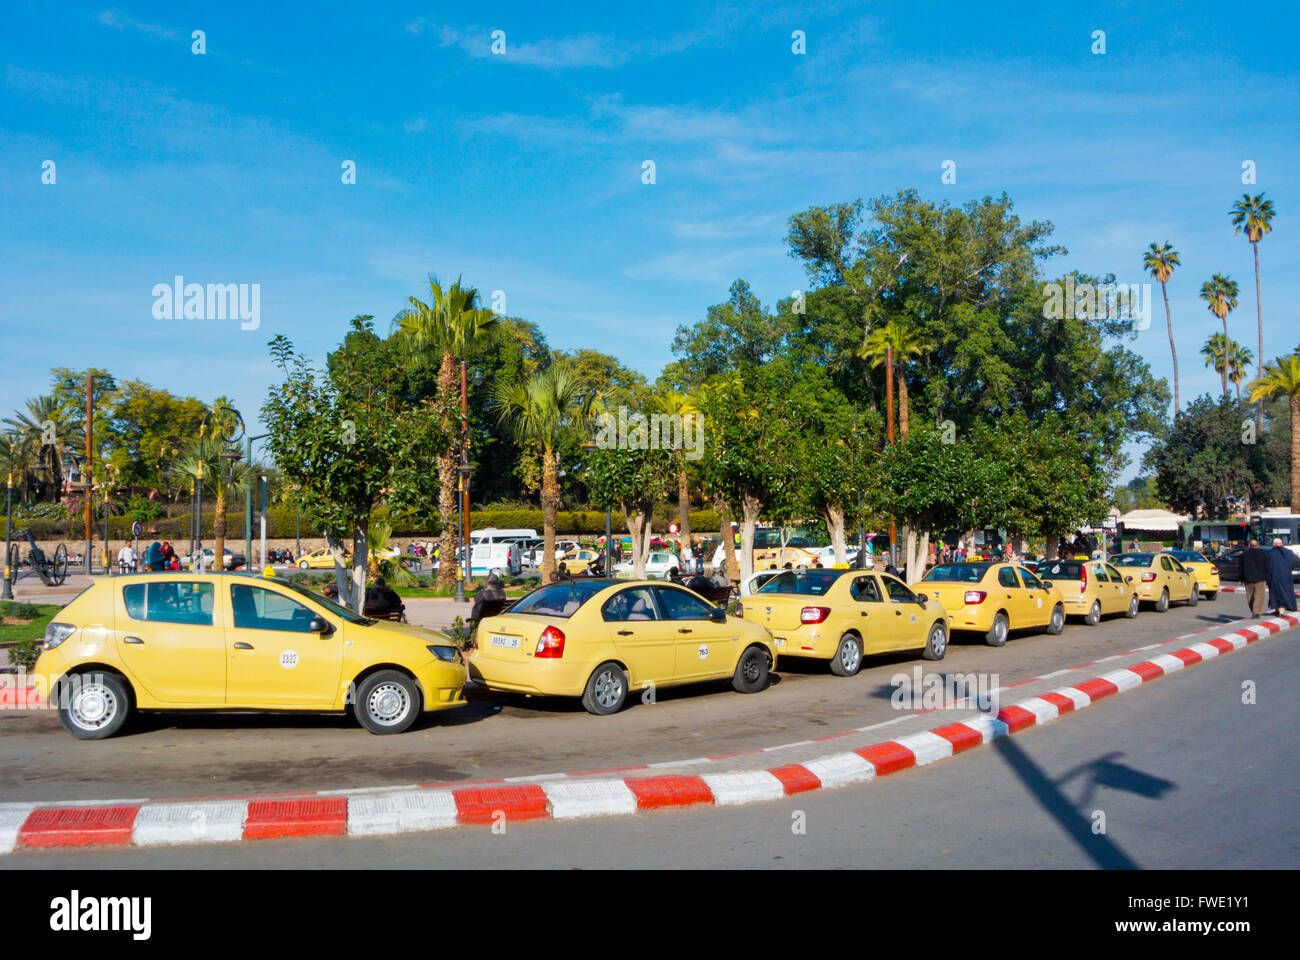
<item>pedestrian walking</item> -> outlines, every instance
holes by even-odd
[[[1249,609],[1253,618],[1261,617],[1265,609],[1268,591],[1268,578],[1270,562],[1269,552],[1262,549],[1257,539],[1251,539],[1248,548],[1243,552],[1240,563],[1240,576],[1245,587]]]
[[[1295,555],[1284,546],[1280,538],[1275,538],[1269,554],[1268,587],[1268,599],[1274,615],[1279,615],[1282,609],[1296,612],[1297,604],[1291,570]]]

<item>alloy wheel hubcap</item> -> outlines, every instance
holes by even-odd
[[[612,671],[604,671],[598,676],[595,693],[597,702],[602,706],[607,708],[615,705],[622,699],[622,684]]]
[[[937,653],[942,653],[946,645],[946,639],[944,632],[941,628],[936,627],[932,632],[931,641],[932,649]]]
[[[410,706],[410,699],[405,689],[397,683],[385,683],[376,687],[369,696],[367,707],[370,717],[377,723],[384,725],[392,725],[403,719],[408,713]]]
[[[861,656],[855,641],[850,641],[845,644],[841,659],[844,666],[849,670],[853,670]]]

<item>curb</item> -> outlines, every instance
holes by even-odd
[[[859,748],[764,770],[693,775],[632,776],[599,780],[571,780],[572,774],[543,775],[526,784],[491,781],[457,788],[399,787],[346,792],[172,801],[113,801],[89,805],[25,803],[0,804],[0,855],[19,849],[66,847],[137,847],[307,836],[376,836],[537,819],[567,819],[634,814],[650,810],[705,805],[727,806],[757,802],[855,783],[930,764],[1079,711],[1107,697],[1141,687],[1145,683],[1242,648],[1300,624],[1300,615],[1285,614],[1003,707],[995,717],[986,715]],[[647,770],[651,765],[635,765],[622,770]]]

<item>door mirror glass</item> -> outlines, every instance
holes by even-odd
[[[309,622],[309,630],[312,632],[326,634],[332,631],[332,627],[326,619],[320,616],[316,616]]]
[[[721,624],[726,623],[726,609],[719,607],[711,609],[709,616],[709,620],[714,623]]]

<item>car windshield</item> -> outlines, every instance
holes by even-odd
[[[1081,579],[1084,566],[1082,562],[1075,560],[1065,560],[1040,563],[1035,570],[1038,576],[1048,579]]]
[[[1202,553],[1193,551],[1171,551],[1172,556],[1185,563],[1201,563],[1208,562]]]
[[[982,580],[991,565],[982,563],[961,563],[959,564],[942,564],[935,567],[922,578],[926,581],[942,581],[964,583],[976,583]]]
[[[787,571],[775,576],[758,590],[758,594],[779,594],[783,593],[809,595],[824,595],[836,579],[842,575],[844,571],[811,570],[800,573]]]
[[[510,611],[511,615],[520,614],[528,614],[566,618],[570,617],[588,600],[611,585],[608,581],[598,580],[576,580],[550,584],[534,591],[518,601]]]
[[[1152,566],[1154,559],[1154,554],[1148,553],[1129,553],[1119,555],[1113,558],[1111,562],[1116,566],[1139,567],[1148,567]]]
[[[322,595],[309,590],[302,586],[288,581],[275,580],[275,582],[290,589],[329,611],[351,623],[361,625],[371,625],[378,621],[362,616]]]

